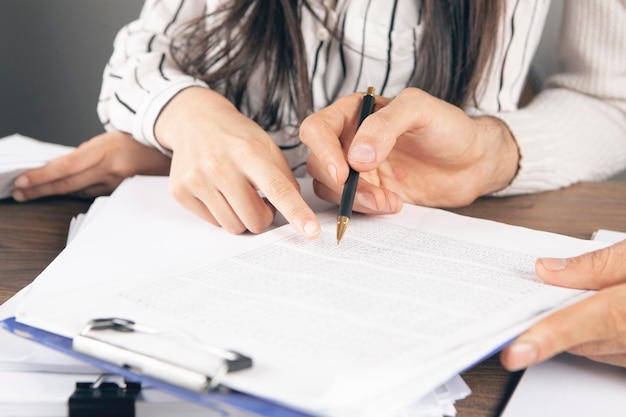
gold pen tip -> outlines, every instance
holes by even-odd
[[[375,92],[375,88],[373,86],[369,86],[367,90],[367,95],[371,95],[373,96]]]
[[[341,241],[347,229],[348,225],[350,221],[350,218],[346,216],[338,216],[337,221],[337,231],[336,229],[337,245]]]

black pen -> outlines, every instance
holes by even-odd
[[[359,173],[350,167],[349,175],[344,187],[339,207],[336,235],[337,239],[337,245],[342,240],[349,223],[359,178]],[[374,87],[370,86],[363,98],[359,119],[357,126],[357,131],[365,118],[373,112],[375,100],[374,97]]]

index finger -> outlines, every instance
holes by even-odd
[[[326,168],[329,174],[338,184],[342,184],[347,177],[349,169],[344,150],[344,142],[352,139],[356,130],[363,93],[356,93],[341,98],[325,108],[307,117],[301,124],[299,134],[302,141]]]
[[[250,165],[247,174],[249,178],[253,178],[255,186],[262,192],[267,199],[285,218],[300,234],[309,239],[313,239],[319,236],[321,229],[319,222],[315,214],[305,201],[300,192],[299,186],[287,165],[278,163],[278,167],[274,162],[258,159],[256,164]]]

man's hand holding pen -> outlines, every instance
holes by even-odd
[[[314,180],[314,189],[319,198],[339,203],[350,166],[360,174],[354,205],[354,211],[372,214],[388,214],[400,212],[403,202],[428,206],[453,207],[468,205],[478,197],[505,188],[515,175],[519,157],[517,146],[506,125],[500,120],[490,117],[471,118],[459,108],[415,88],[409,88],[393,99],[376,96],[374,113],[367,117],[357,131],[359,111],[363,97],[363,93],[356,93],[342,98],[326,108],[308,117],[301,126],[301,139],[312,150],[306,165]]]

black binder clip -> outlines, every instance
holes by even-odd
[[[96,382],[77,382],[75,391],[69,399],[69,417],[135,417],[135,402],[141,390],[141,384],[139,383],[125,381],[121,384],[104,381],[105,376],[101,376]]]

